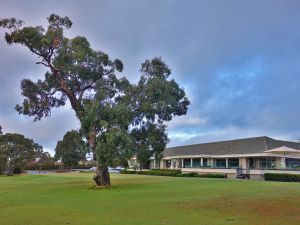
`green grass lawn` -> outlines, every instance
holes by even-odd
[[[101,189],[95,190],[91,188],[93,184],[91,180],[92,174],[54,174],[52,175],[25,175],[10,177],[0,177],[0,225],[61,225],[65,224],[82,225],[109,225],[113,224],[124,225],[159,225],[168,224],[173,225],[206,224],[273,224],[300,224],[300,183],[265,182],[236,180],[193,178],[160,177],[136,175],[112,175],[113,188],[107,189]]]

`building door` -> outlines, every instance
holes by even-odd
[[[171,160],[166,160],[166,167],[167,169],[171,168]]]
[[[252,158],[247,159],[249,160],[249,169],[255,169],[255,160]]]

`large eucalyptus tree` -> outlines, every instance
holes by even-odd
[[[147,60],[142,64],[140,81],[136,84],[130,84],[126,78],[118,78],[115,73],[122,72],[124,66],[120,60],[111,60],[108,55],[100,51],[93,50],[85,37],[66,38],[63,31],[71,27],[72,23],[68,17],[62,17],[52,14],[48,19],[49,25],[46,29],[40,26],[32,27],[25,27],[23,21],[13,18],[0,20],[0,26],[9,30],[5,35],[6,43],[11,44],[20,44],[26,47],[39,58],[37,63],[46,67],[47,71],[43,80],[33,81],[25,78],[21,83],[22,94],[25,98],[22,105],[17,105],[16,110],[21,114],[33,116],[35,121],[51,115],[51,108],[63,106],[68,99],[81,124],[82,132],[86,137],[97,164],[97,170],[94,179],[97,186],[110,186],[110,180],[108,170],[108,166],[115,157],[129,157],[134,154],[138,155],[142,152],[147,151],[158,157],[163,150],[167,142],[166,128],[163,122],[171,120],[175,116],[186,114],[189,102],[183,91],[174,80],[168,79],[171,73],[167,65],[158,58]]]

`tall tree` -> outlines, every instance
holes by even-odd
[[[61,17],[53,14],[48,17],[49,26],[45,30],[42,26],[32,27],[24,27],[24,22],[14,18],[0,20],[0,25],[10,31],[4,35],[8,44],[20,44],[25,46],[40,59],[37,63],[43,65],[48,69],[43,80],[33,81],[25,79],[21,82],[22,94],[25,98],[23,105],[16,105],[16,110],[21,114],[33,116],[35,121],[45,117],[50,116],[51,108],[63,106],[68,99],[81,124],[83,132],[86,136],[91,150],[97,163],[97,169],[94,179],[97,186],[110,186],[110,180],[108,170],[108,165],[113,158],[121,154],[127,154],[129,146],[134,144],[141,132],[141,128],[148,130],[151,124],[159,130],[166,131],[162,122],[171,120],[173,116],[178,116],[186,113],[189,102],[183,91],[174,80],[167,80],[172,71],[158,58],[142,63],[141,78],[137,85],[132,85],[124,78],[117,78],[116,73],[122,71],[123,65],[120,60],[110,60],[107,54],[92,49],[85,37],[76,37],[71,39],[64,37],[64,30],[71,27],[72,23],[68,17]],[[147,141],[138,141],[144,145],[148,146],[147,150],[153,150],[153,146]],[[114,112],[110,115],[100,119],[100,115],[107,116],[105,110]],[[165,146],[167,140],[163,140],[161,146]]]
[[[147,60],[142,64],[140,81],[136,84],[131,84],[124,78],[119,79],[115,78],[107,85],[100,85],[96,91],[94,100],[84,102],[84,107],[86,111],[82,121],[82,128],[83,132],[88,131],[93,127],[96,132],[95,139],[95,150],[99,164],[107,166],[112,164],[114,159],[118,158],[121,159],[125,157],[129,158],[136,155],[142,167],[146,164],[151,156],[155,156],[158,160],[168,141],[166,130],[165,121],[169,121],[175,116],[184,115],[187,111],[189,103],[184,92],[175,81],[169,79],[171,72],[167,65],[159,58],[155,58],[151,60]],[[109,179],[103,181],[101,177],[94,176],[95,182],[101,184],[110,184],[109,175],[104,177]]]
[[[5,171],[6,171],[8,175],[12,175],[15,168],[19,167],[22,168],[29,162],[33,159],[34,159],[36,146],[38,146],[37,144],[33,142],[33,140],[26,138],[23,135],[19,134],[13,134],[7,133],[3,135],[0,135],[0,155],[2,159],[4,159],[6,167],[5,166]]]
[[[83,101],[87,99],[92,99],[94,91],[99,82],[106,83],[109,78],[114,77],[116,71],[122,72],[123,67],[122,62],[117,59],[113,61],[109,59],[108,55],[100,51],[93,50],[85,37],[76,37],[69,39],[64,36],[64,30],[71,28],[72,24],[71,20],[67,17],[63,17],[53,14],[48,17],[49,24],[46,30],[41,26],[31,27],[33,26],[23,27],[24,22],[13,18],[0,20],[0,26],[9,30],[5,35],[6,42],[10,45],[13,44],[20,44],[26,47],[35,55],[39,58],[38,64],[45,66],[48,70],[45,75],[44,79],[36,82],[26,79],[21,81],[22,94],[25,98],[23,104],[16,106],[16,110],[21,114],[33,116],[35,121],[50,116],[51,108],[63,106],[69,100],[74,111],[80,122],[85,113],[83,107]],[[95,131],[91,128],[87,135],[91,150],[95,153]],[[107,175],[106,168],[100,166],[96,176],[103,176]]]
[[[58,141],[58,142],[55,149],[55,160],[61,160],[64,166],[71,168],[72,168],[80,162],[78,161],[84,160],[87,151],[86,150],[86,146],[83,140],[82,141],[82,136],[76,131],[72,130],[72,131],[67,132],[64,136],[62,141]]]

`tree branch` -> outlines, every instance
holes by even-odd
[[[45,66],[45,67],[49,67],[49,65],[43,62],[36,62],[36,64],[41,64]]]

